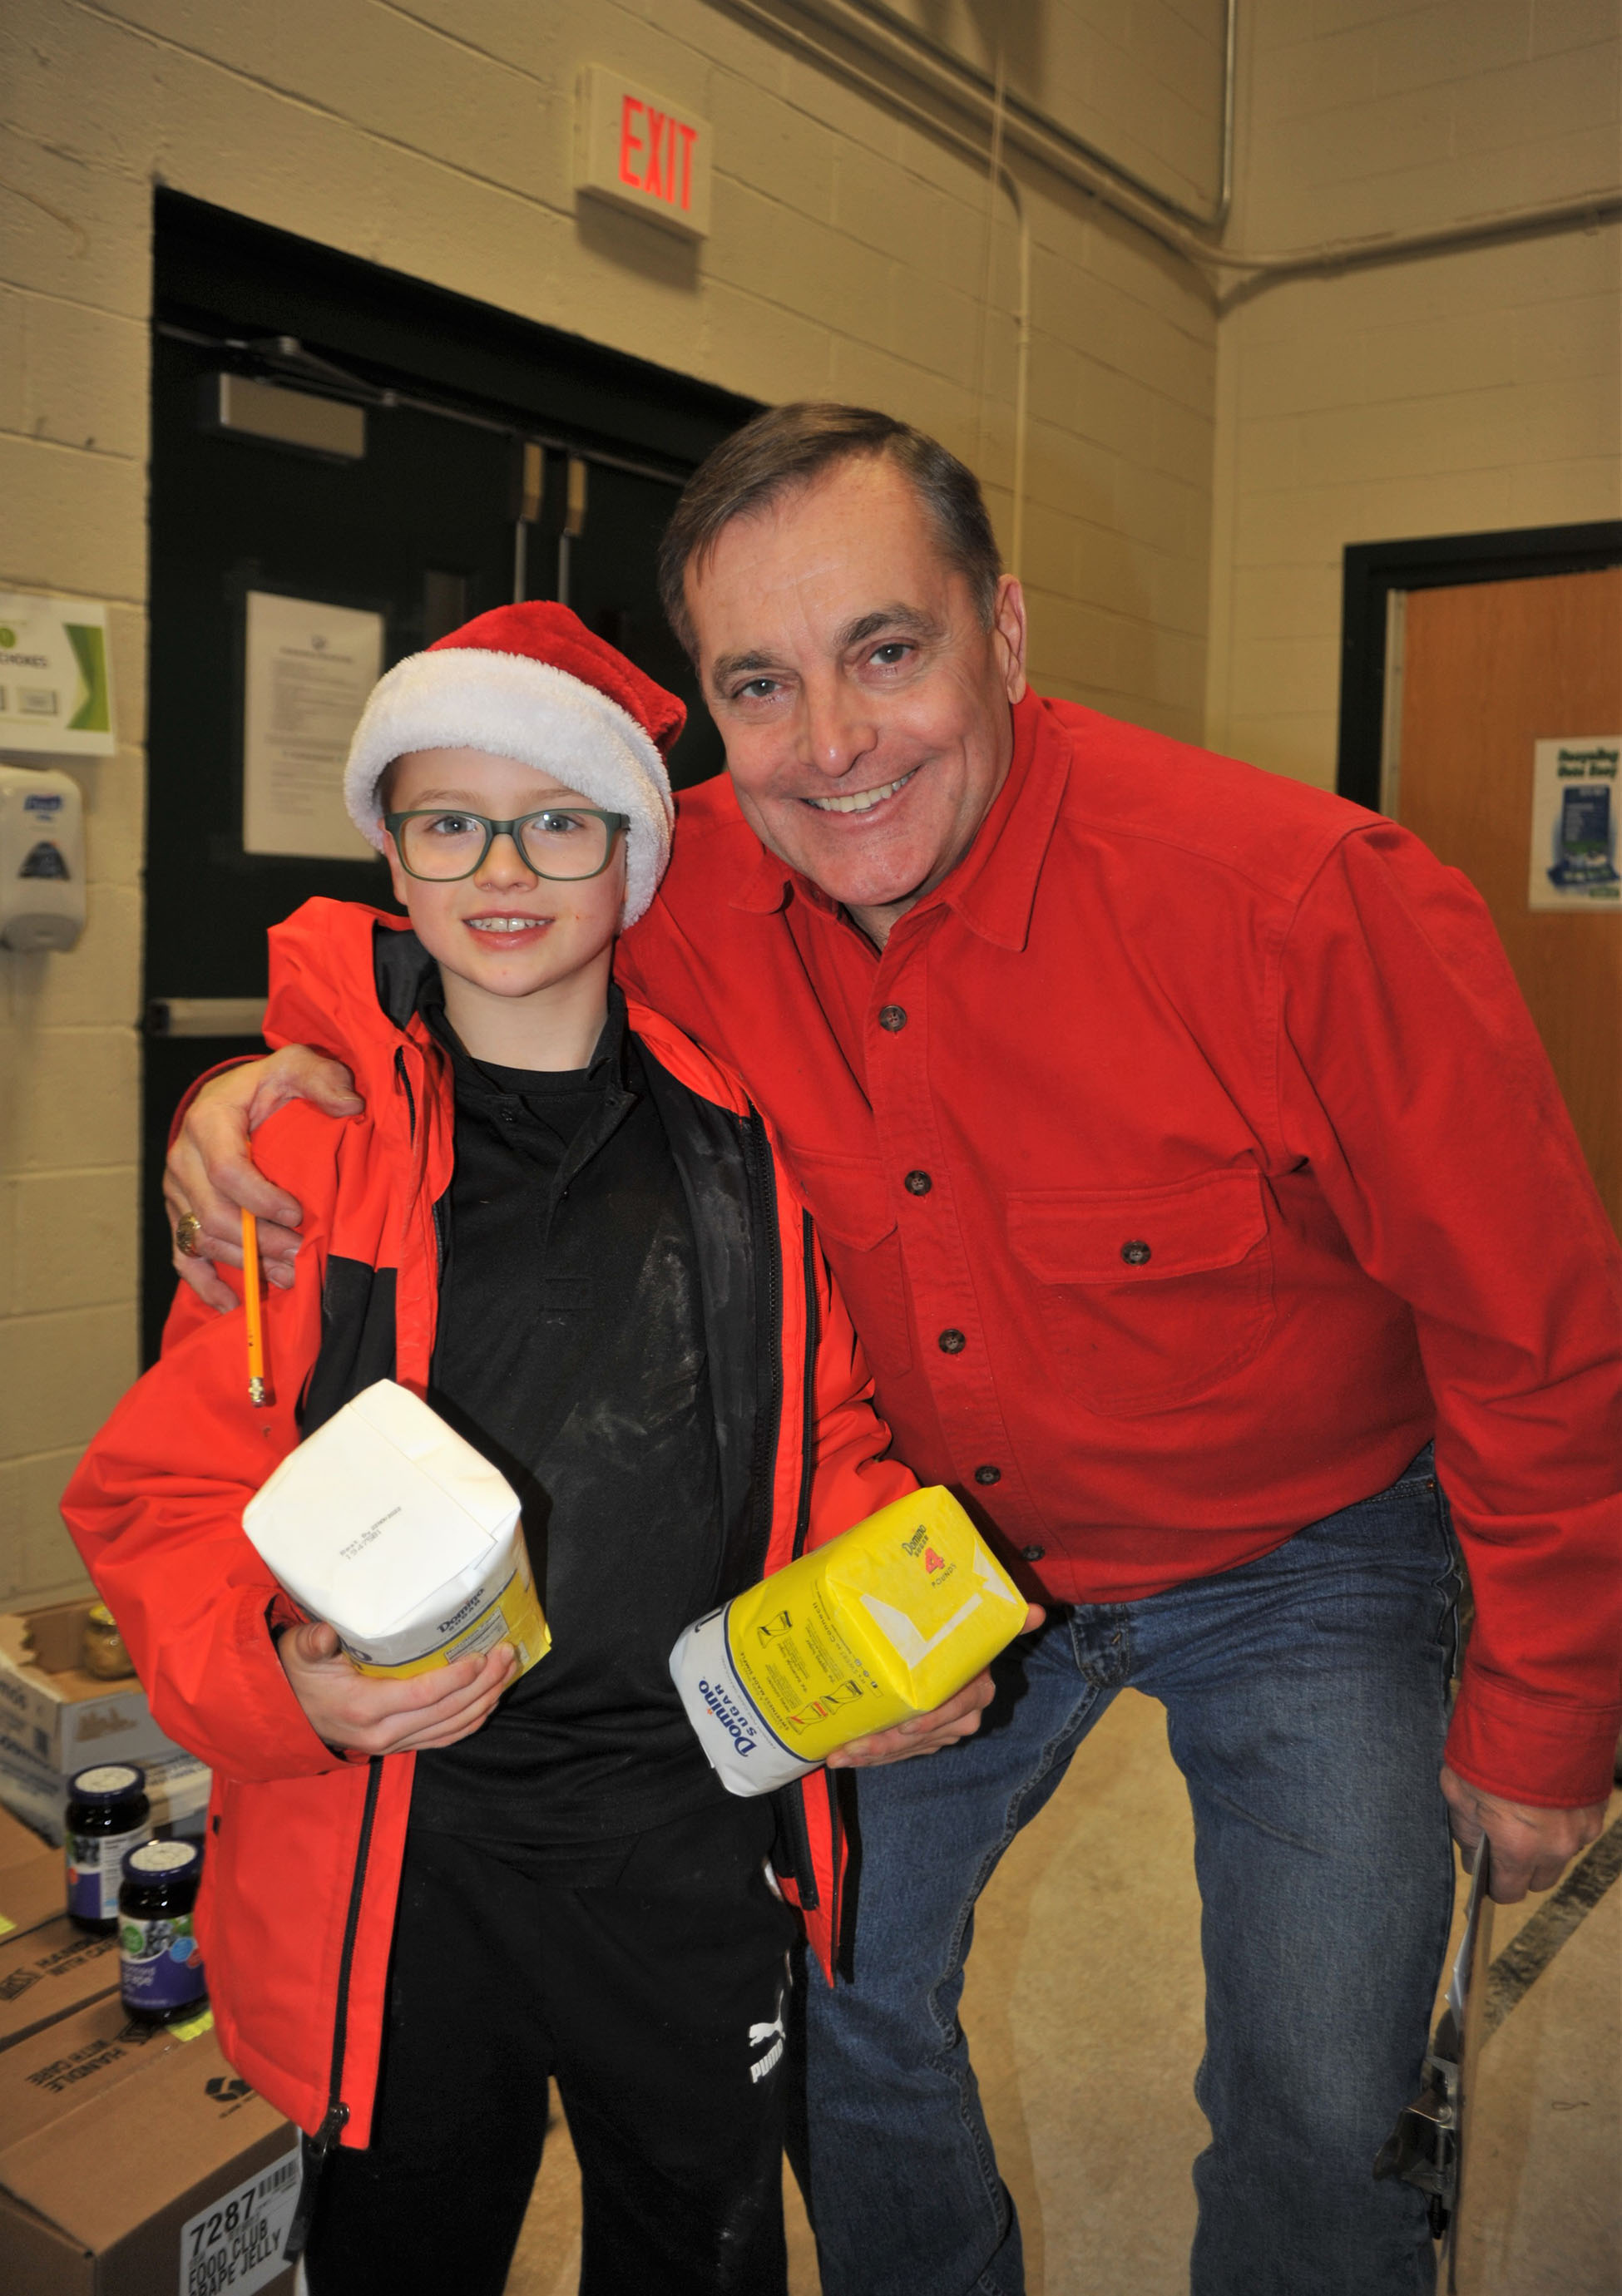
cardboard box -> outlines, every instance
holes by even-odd
[[[154,1722],[144,1693],[134,1677],[111,1684],[82,1669],[83,1627],[92,1602],[90,1597],[0,1616],[0,1724],[11,1767],[34,1769],[46,1784],[98,1762],[156,1762],[185,1754]]]
[[[129,2076],[144,2062],[183,2045],[171,2028],[146,2026],[132,2021],[117,1993],[77,2009],[19,2041],[0,2058],[0,2146],[8,2145],[61,2117],[69,2107]]]
[[[100,1935],[82,1930],[62,1914],[21,1934],[0,1942],[0,2052],[90,2002],[117,1991],[119,1977],[118,1932]]]
[[[91,1605],[87,1598],[0,1616],[0,1804],[57,1844],[63,1839],[62,1812],[68,1782],[78,1770],[100,1762],[132,1762],[146,1768],[155,1832],[201,1838],[209,1785],[209,1769],[167,1737],[152,1718],[145,1694],[134,1677],[111,1684],[89,1674],[79,1666],[85,1616]]]
[[[297,2132],[226,2065],[211,2031],[184,2043],[171,2031],[147,2038],[122,2025],[116,2003],[86,2010],[0,2060],[0,2243],[7,2296],[291,2296],[293,2275],[280,2256],[296,2202],[300,2172]]]
[[[0,1939],[23,1934],[63,1911],[65,1900],[65,1872],[62,1850],[47,1844],[39,1834],[0,1810]]]

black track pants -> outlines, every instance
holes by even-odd
[[[391,1971],[388,2021],[372,2146],[328,2157],[307,2262],[312,2296],[499,2296],[541,2157],[548,2075],[557,2079],[582,2172],[584,2296],[784,2296],[786,2272],[781,2210],[785,1955],[795,1926],[761,1874],[772,1825],[765,1805],[739,1801],[643,1835],[610,1885],[583,1887],[539,1880],[449,1835],[408,1834]]]

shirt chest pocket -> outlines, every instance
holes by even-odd
[[[883,1168],[876,1160],[832,1154],[789,1144],[785,1151],[803,1193],[880,1390],[885,1378],[898,1379],[910,1368],[912,1357],[904,1276],[895,1210]]]
[[[1212,1172],[1165,1188],[1118,1192],[1048,1189],[1011,1193],[1007,1199],[1009,1247],[1016,1261],[1039,1285],[1040,1344],[1050,1347],[1065,1385],[1084,1406],[1111,1416],[1136,1416],[1192,1401],[1255,1358],[1273,1323],[1272,1265],[1261,1175],[1243,1169]]]

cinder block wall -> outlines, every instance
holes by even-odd
[[[1482,247],[1280,286],[1228,310],[1221,320],[1207,739],[1214,745],[1324,786],[1335,779],[1342,548],[1348,543],[1601,520],[1622,513],[1622,232],[1605,228]],[[1622,176],[1622,11],[1603,0],[1245,0],[1235,242],[1250,253],[1437,226],[1615,187]]]
[[[416,0],[410,10],[374,0],[12,0],[5,16],[0,182],[0,586],[111,599],[119,755],[80,769],[88,803],[91,927],[68,957],[0,956],[0,1601],[43,1596],[78,1579],[54,1503],[78,1448],[133,1374],[144,701],[147,360],[152,187],[155,182],[766,400],[828,393],[882,404],[933,429],[980,464],[1008,534],[1017,247],[1010,205],[976,165],[869,94],[707,0]],[[1184,267],[1057,184],[1028,170],[1033,292],[1025,566],[1033,591],[1036,675],[1050,688],[1190,736],[1203,713],[1215,340],[1210,302]],[[1095,56],[1132,163],[1188,196],[1216,148],[1215,0],[1157,0],[1166,37],[1127,70],[1118,12],[1049,0],[1012,13],[1022,71],[1062,54],[1066,84]],[[587,61],[613,64],[716,123],[714,234],[696,258],[646,224],[576,204],[571,187],[575,74]],[[988,209],[997,219],[992,310],[982,356],[980,299]]]

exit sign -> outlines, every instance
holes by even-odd
[[[581,75],[577,186],[684,234],[701,239],[709,234],[712,127],[690,111],[606,68],[588,66]]]

